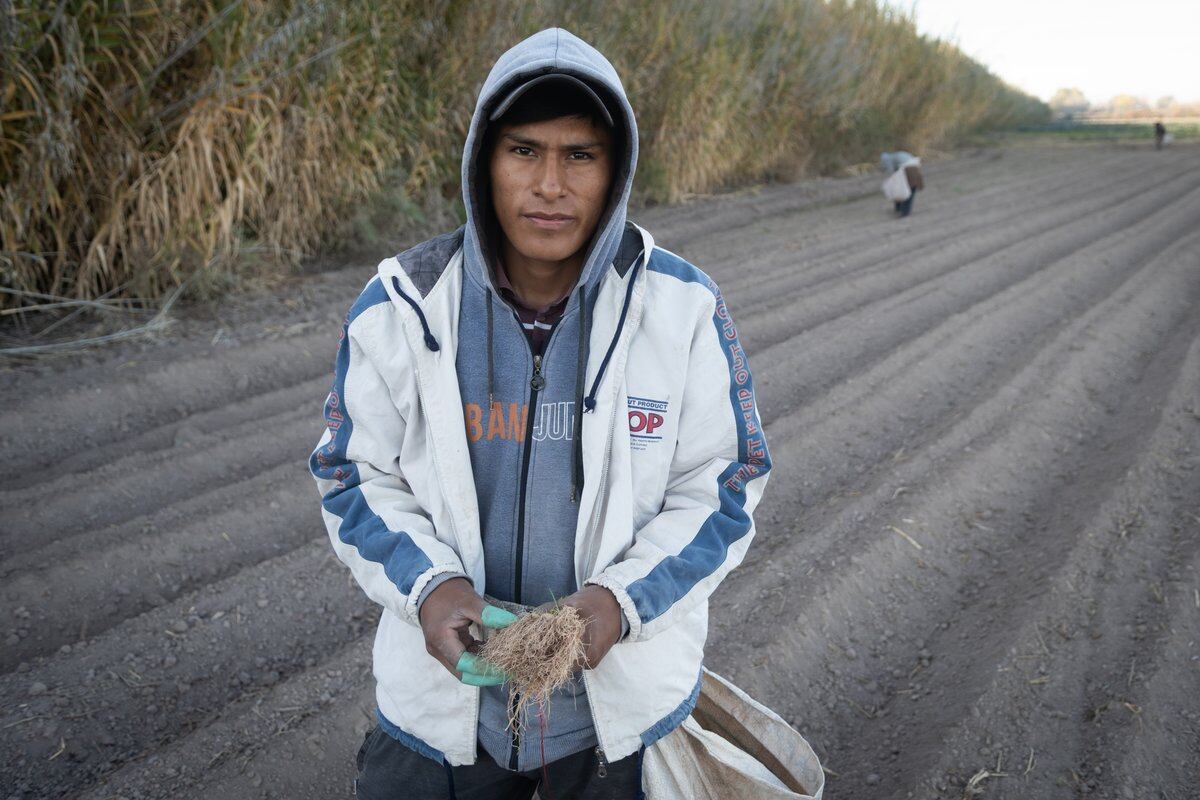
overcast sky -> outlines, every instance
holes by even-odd
[[[1006,81],[1047,101],[1059,87],[1079,87],[1092,103],[1106,101],[1118,94],[1132,94],[1152,101],[1169,94],[1181,101],[1200,102],[1200,0],[1005,0],[999,3],[982,0],[885,0],[906,12],[915,6],[919,31],[952,41]]]

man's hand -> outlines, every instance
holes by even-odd
[[[584,635],[585,652],[583,661],[575,666],[584,668],[595,668],[621,636],[622,631],[621,608],[615,596],[606,588],[596,585],[588,585],[559,602],[561,606],[574,606],[587,625]]]
[[[501,685],[509,678],[504,672],[475,654],[481,644],[471,636],[468,630],[472,622],[491,628],[502,628],[516,620],[516,616],[498,607],[486,604],[466,578],[453,578],[442,583],[427,596],[421,605],[419,616],[427,651],[463,683],[475,686]]]

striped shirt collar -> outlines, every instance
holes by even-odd
[[[554,301],[542,307],[533,307],[525,303],[519,296],[508,278],[502,259],[498,258],[494,260],[494,274],[497,288],[506,299],[520,310],[528,312],[536,318],[546,317],[550,312],[555,316],[561,315],[572,290],[568,289],[564,294]]]

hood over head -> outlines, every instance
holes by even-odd
[[[490,119],[501,103],[511,102],[510,97],[514,90],[530,81],[551,74],[561,74],[582,82],[606,103],[607,114],[613,118],[613,132],[617,162],[607,204],[593,235],[586,245],[587,253],[577,285],[590,285],[599,281],[606,265],[612,262],[620,245],[626,222],[626,211],[637,160],[638,144],[636,121],[619,77],[610,62],[595,48],[562,28],[549,28],[530,36],[501,55],[492,68],[479,94],[464,148],[462,163],[462,188],[466,219],[463,243],[465,267],[468,279],[480,282],[482,287],[495,290],[489,265],[490,247],[487,224],[491,199],[481,191],[487,184],[487,165],[480,163],[481,150]]]

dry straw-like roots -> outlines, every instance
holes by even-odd
[[[536,611],[520,616],[518,620],[491,635],[483,645],[481,655],[511,676],[509,683],[509,726],[515,731],[523,731],[526,708],[533,703],[544,710],[552,693],[567,684],[572,677],[576,664],[582,662],[585,652],[583,638],[587,622],[573,606],[558,606],[545,611]]]

